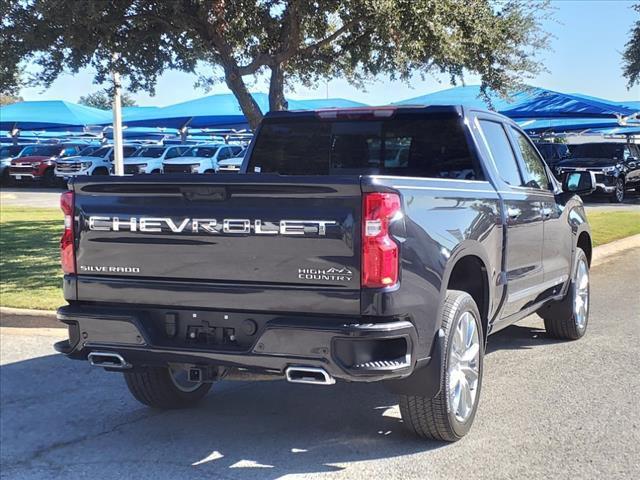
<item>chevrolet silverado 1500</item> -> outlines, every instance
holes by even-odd
[[[560,184],[547,169],[535,147],[515,123],[497,114],[454,106],[433,106],[270,113],[264,118],[237,176],[173,175],[74,179],[60,200],[66,223],[61,248],[66,305],[58,310],[58,319],[68,325],[69,339],[55,344],[58,351],[112,371],[123,372],[129,389],[139,401],[156,408],[186,407],[200,401],[216,380],[278,377],[297,383],[332,385],[337,381],[358,382],[382,381],[400,396],[400,410],[406,426],[421,437],[453,441],[465,435],[473,422],[480,394],[487,336],[535,312],[542,316],[549,336],[577,340],[586,332],[589,310],[590,232],[579,193],[591,193],[595,179],[589,171],[570,172]]]

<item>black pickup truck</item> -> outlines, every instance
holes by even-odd
[[[68,325],[69,339],[56,344],[57,351],[111,371],[122,371],[132,395],[145,404],[159,408],[187,407],[201,399],[216,380],[282,378],[295,383],[330,385],[337,381],[383,382],[400,396],[400,410],[406,426],[421,437],[453,441],[465,436],[474,419],[481,388],[486,337],[534,312],[542,316],[549,335],[574,340],[585,334],[588,319],[591,237],[579,193],[591,193],[594,181],[591,172],[571,172],[560,185],[545,167],[537,150],[516,124],[497,114],[454,106],[432,106],[271,113],[265,117],[246,156],[240,174],[219,176],[175,175],[75,179],[60,201],[66,220],[61,249],[66,305],[58,310],[58,319]]]

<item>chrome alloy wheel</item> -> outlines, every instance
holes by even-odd
[[[589,271],[585,259],[581,258],[577,266],[576,277],[574,283],[574,317],[577,328],[581,331],[585,329],[588,317],[589,303]]]
[[[181,391],[187,393],[193,392],[199,388],[202,384],[202,382],[193,382],[189,380],[189,368],[187,365],[175,364],[169,364],[169,375],[173,384]]]
[[[465,422],[473,411],[477,396],[478,389],[480,346],[479,334],[475,317],[472,313],[467,311],[461,315],[452,338],[452,343],[449,354],[448,371],[448,393],[449,407],[458,422]]]

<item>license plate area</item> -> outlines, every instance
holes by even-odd
[[[153,339],[153,344],[166,347],[225,351],[247,351],[252,348],[267,321],[274,317],[265,315],[253,315],[245,313],[205,311],[188,311],[184,310],[162,311],[153,310],[147,313],[141,322]]]

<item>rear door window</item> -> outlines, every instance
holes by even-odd
[[[489,120],[480,120],[479,122],[487,142],[487,146],[490,152],[497,170],[502,179],[507,183],[513,186],[521,186],[523,182],[521,177],[513,150],[505,129],[501,123]]]
[[[277,173],[283,175],[363,175],[372,174],[477,180],[482,180],[484,176],[476,158],[470,151],[464,127],[460,118],[456,115],[431,114],[425,115],[398,114],[386,120],[372,119],[361,120],[341,119],[331,121],[307,118],[281,120],[264,123],[257,137],[247,172]]]

